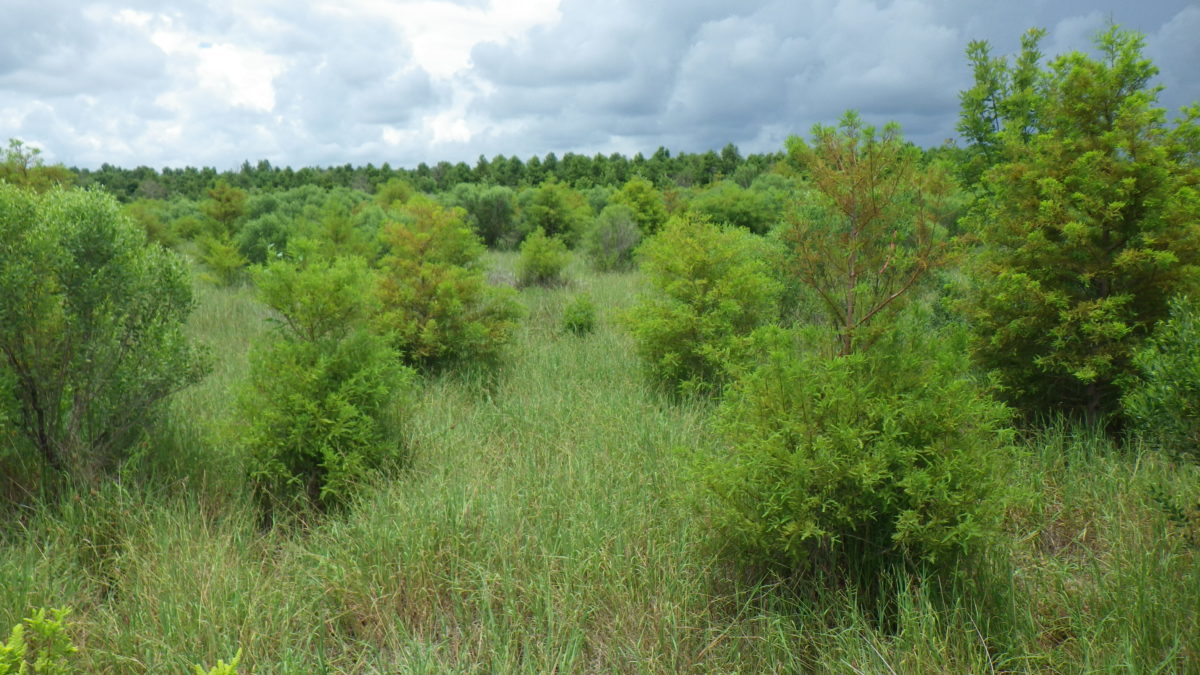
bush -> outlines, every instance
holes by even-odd
[[[377,294],[381,301],[381,311],[375,319],[377,329],[391,336],[393,344],[404,360],[415,365],[436,365],[456,361],[492,361],[500,354],[511,338],[520,310],[512,289],[488,286],[478,260],[484,249],[474,233],[463,223],[461,210],[444,208],[417,196],[405,207],[402,221],[385,226],[382,236],[389,250],[381,262],[383,274],[377,285]]]
[[[739,228],[721,227],[694,216],[674,217],[659,234],[647,240],[638,251],[650,289],[628,315],[628,322],[637,344],[637,349],[653,376],[681,392],[703,392],[718,388],[728,379],[731,371],[747,363],[751,349],[751,333],[778,318],[780,285],[772,276],[767,263],[769,243]]]
[[[123,218],[114,199],[100,192],[54,190],[41,195],[0,184],[0,363],[0,383],[11,389],[0,397],[16,407],[9,415],[29,445],[54,469],[94,475],[115,466],[159,410],[159,403],[172,392],[199,380],[206,370],[201,352],[184,336],[183,325],[193,306],[192,287],[182,258],[160,246],[147,243],[143,232]]]
[[[519,196],[519,221],[522,232],[529,233],[540,228],[548,235],[559,237],[573,246],[590,218],[591,212],[587,202],[583,195],[569,186],[551,179],[537,187],[524,190]]]
[[[244,279],[248,261],[241,253],[233,241],[227,236],[214,236],[205,234],[197,240],[199,247],[199,257],[209,271],[202,275],[203,279],[218,286],[227,287],[240,282]]]
[[[1156,327],[1146,346],[1135,355],[1134,364],[1141,376],[1130,385],[1122,401],[1125,414],[1137,429],[1171,453],[1200,461],[1200,313],[1190,299],[1178,297],[1171,301],[1169,318]]]
[[[462,183],[455,186],[444,198],[449,204],[463,208],[467,212],[470,225],[488,247],[511,246],[518,237],[514,223],[515,209],[515,195],[511,188],[500,186],[482,186],[470,183]]]
[[[610,204],[603,209],[586,235],[584,241],[584,250],[591,259],[593,267],[600,271],[632,270],[634,264],[633,252],[642,240],[641,232],[632,209],[624,204]]]
[[[1143,37],[1111,26],[1095,40],[1099,58],[1077,52],[1056,58],[1044,72],[1037,69],[1037,32],[1026,39],[1020,63],[1032,85],[1006,93],[1001,82],[986,76],[995,65],[986,60],[986,47],[971,46],[979,80],[972,93],[974,116],[964,115],[962,129],[986,130],[972,150],[996,164],[985,172],[972,226],[982,242],[970,271],[974,288],[963,306],[976,332],[973,350],[982,366],[997,372],[1009,400],[1033,418],[1058,411],[1097,423],[1118,410],[1121,382],[1137,373],[1132,359],[1155,324],[1167,316],[1170,297],[1198,290],[1200,257],[1200,228],[1195,227],[1200,198],[1195,151],[1200,107],[1191,106],[1169,126],[1166,111],[1154,105],[1159,89],[1152,84],[1157,70],[1142,54]],[[1020,112],[1011,118],[995,118],[995,110]]]
[[[523,286],[536,285],[548,286],[563,283],[563,272],[570,259],[570,255],[565,244],[557,237],[547,237],[542,229],[538,228],[523,241],[520,248],[520,256],[517,262],[518,282]]]
[[[296,262],[279,261],[255,274],[264,302],[281,315],[275,332],[252,351],[249,383],[239,402],[246,429],[242,442],[249,456],[251,480],[257,497],[270,514],[279,509],[294,510],[313,506],[323,510],[344,503],[364,479],[394,452],[392,402],[411,380],[411,371],[399,365],[398,356],[381,337],[366,332],[373,280],[364,262],[358,258]]]
[[[8,640],[0,645],[0,675],[24,675],[28,673],[51,675],[57,675],[73,672],[68,663],[69,656],[77,651],[66,632],[65,619],[70,609],[51,609],[48,617],[46,609],[37,609],[31,616],[12,628]]]
[[[611,198],[612,203],[621,204],[630,208],[642,233],[648,236],[658,232],[668,219],[668,212],[663,195],[655,188],[653,183],[643,177],[636,177],[631,179],[618,191]]]
[[[923,338],[877,344],[873,349],[830,358],[813,351],[777,348],[766,363],[730,388],[717,425],[729,444],[728,454],[712,457],[701,466],[701,477],[716,496],[718,526],[750,561],[794,573],[818,564],[860,570],[890,561],[946,563],[976,550],[996,530],[1005,502],[1002,486],[1005,460],[1012,452],[1008,408],[985,397],[968,377],[963,347],[929,348],[938,343]]]
[[[564,309],[562,321],[564,330],[577,334],[583,334],[590,333],[594,330],[596,322],[596,313],[595,306],[590,297],[584,293],[575,297]]]

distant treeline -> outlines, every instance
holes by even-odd
[[[346,187],[369,192],[393,179],[403,179],[418,191],[430,193],[443,192],[462,182],[514,187],[538,185],[551,178],[578,188],[609,186],[618,187],[635,177],[644,177],[660,188],[672,185],[683,187],[703,186],[727,178],[745,187],[784,157],[783,152],[743,155],[732,142],[719,151],[674,154],[661,146],[649,158],[638,152],[631,158],[618,153],[589,156],[569,152],[560,157],[553,152],[527,159],[498,155],[490,160],[481,155],[474,165],[442,161],[432,166],[421,162],[415,169],[394,168],[387,163],[380,165],[290,168],[273,166],[269,161],[244,162],[240,169],[220,172],[210,167],[164,168],[160,170],[144,166],[128,169],[106,164],[95,170],[72,168],[78,185],[99,185],[123,201],[177,197],[199,199],[220,179],[239,189],[279,190],[311,185],[324,188]]]

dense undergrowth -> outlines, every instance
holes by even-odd
[[[528,312],[507,362],[494,371],[446,371],[427,380],[406,425],[407,467],[363,491],[347,510],[300,527],[261,529],[234,445],[230,402],[246,370],[247,347],[266,327],[266,311],[249,288],[202,289],[188,330],[214,347],[216,369],[202,383],[172,400],[170,423],[143,446],[118,480],[44,504],[6,512],[0,549],[0,625],[14,626],[34,607],[72,607],[65,624],[78,651],[71,656],[80,672],[178,672],[231,657],[240,650],[242,672],[773,672],[808,670],[883,672],[1087,671],[1184,672],[1200,667],[1200,552],[1186,526],[1163,507],[1163,495],[1181,504],[1197,501],[1198,470],[1133,441],[1119,445],[1102,434],[1062,424],[1023,438],[1008,480],[1020,492],[1004,516],[1004,533],[972,568],[934,577],[915,570],[885,573],[870,588],[846,585],[835,576],[763,576],[738,565],[714,543],[705,494],[691,485],[691,455],[721,451],[712,425],[712,402],[665,397],[640,371],[629,335],[614,320],[635,297],[636,274],[596,274],[574,263],[569,286],[525,289],[520,296]],[[562,310],[582,292],[600,308],[593,333],[562,331]],[[502,272],[515,266],[515,254],[491,255],[487,263]],[[26,470],[5,454],[6,476]]]

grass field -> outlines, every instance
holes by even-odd
[[[33,607],[69,607],[80,672],[180,672],[243,652],[242,672],[961,672],[1198,672],[1200,663],[1200,526],[1171,520],[1155,494],[1193,504],[1200,496],[1200,472],[1130,442],[1121,447],[1090,431],[1060,425],[1026,439],[1013,481],[1025,494],[1007,515],[1007,533],[979,565],[946,582],[900,574],[882,581],[887,601],[860,598],[835,579],[762,580],[731,563],[705,518],[704,498],[690,479],[689,456],[722,450],[709,425],[712,402],[672,400],[646,382],[618,316],[638,293],[635,274],[597,274],[574,265],[568,286],[521,291],[528,312],[509,359],[494,372],[448,372],[428,377],[409,409],[397,467],[346,511],[300,528],[263,530],[249,498],[234,443],[233,405],[250,341],[267,327],[252,289],[204,289],[190,328],[213,349],[215,370],[202,384],[175,397],[168,426],[150,439],[115,483],[70,494],[52,507],[8,510],[0,550],[0,625],[13,625]],[[560,330],[561,308],[583,291],[601,308],[596,332],[580,336]],[[493,255],[491,264],[510,270],[513,256]]]

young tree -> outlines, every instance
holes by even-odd
[[[72,173],[61,165],[45,165],[41,157],[41,149],[26,145],[23,141],[14,138],[9,140],[9,144],[3,153],[3,161],[0,161],[0,181],[41,192],[52,188],[70,184],[74,177]]]
[[[461,209],[446,209],[423,197],[415,197],[401,210],[401,220],[384,226],[381,235],[388,251],[380,263],[382,274],[376,287],[382,310],[373,320],[377,329],[392,336],[394,347],[409,364],[430,365],[454,361],[489,361],[497,357],[509,341],[521,310],[512,295],[512,289],[489,286],[478,261],[484,249],[478,238],[463,221],[464,213]]]
[[[362,258],[320,256],[302,241],[289,260],[276,261],[254,274],[262,300],[278,314],[277,329],[253,348],[249,381],[238,403],[245,422],[242,442],[249,456],[251,479],[256,495],[270,516],[275,510],[314,507],[323,510],[345,502],[367,475],[395,453],[393,401],[411,383],[412,371],[403,367],[385,339],[367,331],[367,320],[374,310],[371,289],[375,279]]]
[[[115,200],[102,192],[52,190],[41,195],[0,183],[0,369],[0,381],[12,389],[7,397],[15,407],[16,428],[51,468],[93,476],[113,465],[159,408],[157,404],[169,394],[198,380],[205,373],[205,359],[183,333],[183,325],[193,306],[191,283],[183,260],[173,252],[147,242],[143,231],[123,217]]]
[[[795,135],[786,141],[790,160],[806,170],[818,194],[809,206],[802,209],[787,236],[793,245],[793,268],[800,281],[819,295],[838,334],[840,355],[847,355],[876,338],[867,329],[870,323],[885,312],[894,311],[924,274],[943,260],[946,248],[936,224],[954,183],[937,165],[922,166],[919,149],[903,141],[898,125],[888,124],[880,135],[851,111],[846,113],[837,128],[816,125],[811,146]]]
[[[1036,79],[1035,94],[1015,117],[1003,111],[998,163],[984,175],[984,195],[973,218],[983,245],[972,266],[973,288],[964,307],[974,327],[974,351],[983,365],[999,373],[1009,398],[1030,414],[1056,410],[1098,419],[1115,410],[1120,382],[1134,373],[1131,357],[1158,320],[1167,316],[1170,296],[1196,288],[1200,245],[1196,216],[1200,209],[1197,120],[1200,106],[1188,107],[1173,126],[1167,123],[1165,111],[1154,105],[1159,89],[1148,84],[1158,70],[1142,54],[1142,36],[1113,27],[1097,37],[1098,59],[1078,52],[1060,56]],[[1007,132],[1028,127],[1032,133]]]

